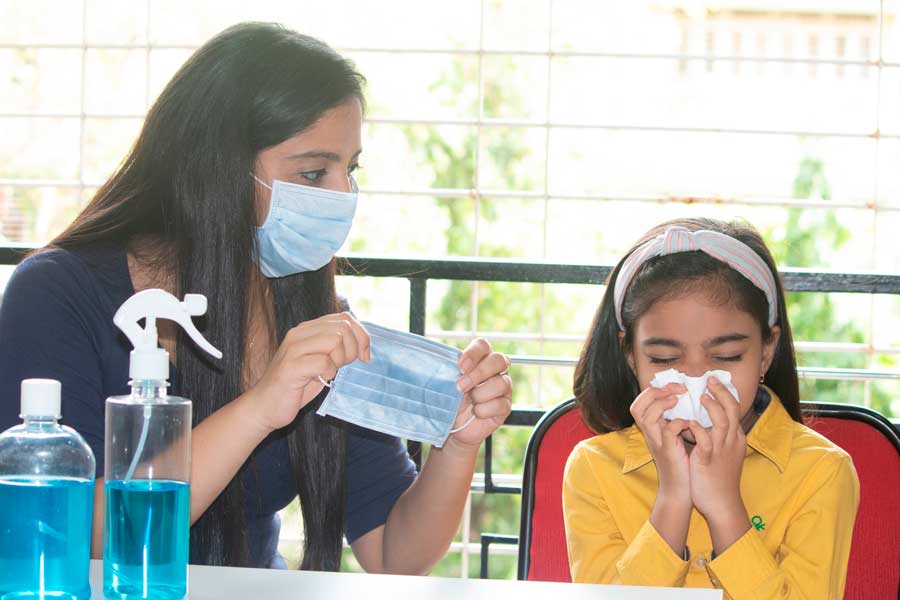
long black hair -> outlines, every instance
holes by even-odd
[[[259,153],[309,128],[327,111],[354,97],[363,102],[363,79],[352,64],[322,42],[272,23],[243,23],[225,30],[203,45],[177,72],[147,114],[141,133],[121,165],[72,224],[49,245],[67,249],[108,241],[133,249],[137,240],[154,239],[158,257],[179,292],[204,293],[210,301],[203,332],[225,355],[217,365],[178,333],[177,382],[182,393],[193,400],[195,425],[241,394],[251,275],[256,255],[254,185],[251,176]],[[342,427],[314,416],[313,406],[305,409],[285,431],[302,509],[305,531],[303,569],[336,570],[340,564],[343,522],[346,433]],[[191,530],[192,546],[202,552],[191,560],[217,565],[249,565],[240,478],[236,476]],[[318,270],[270,281],[275,310],[274,332],[278,343],[292,326],[338,310],[333,263]]]
[[[772,334],[768,322],[768,303],[764,293],[736,270],[700,251],[680,253],[652,258],[638,269],[623,299],[622,314],[624,338],[620,341],[613,296],[616,281],[625,259],[638,248],[670,227],[681,226],[693,231],[711,230],[733,237],[750,247],[765,263],[774,276],[778,309],[776,323],[781,331],[771,364],[764,376],[764,383],[776,393],[787,411],[795,421],[801,422],[798,381],[792,336],[787,316],[783,286],[773,258],[758,232],[749,225],[697,218],[669,221],[651,229],[626,254],[612,272],[575,371],[574,390],[577,403],[587,424],[598,434],[630,427],[634,422],[629,410],[631,403],[641,390],[626,357],[632,346],[634,325],[657,301],[701,288],[722,303],[730,303],[754,317],[758,324],[764,341],[770,340]]]

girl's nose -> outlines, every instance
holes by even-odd
[[[696,362],[692,362],[684,365],[684,372],[686,376],[693,377],[699,377],[703,375],[708,371],[714,369],[709,365],[704,363]]]

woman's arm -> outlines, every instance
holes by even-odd
[[[251,397],[243,395],[212,414],[192,430],[192,450],[190,513],[191,524],[197,521],[228,484],[259,443],[268,435],[268,431],[253,410]],[[94,512],[91,553],[93,558],[102,558],[104,506],[104,478],[98,478],[95,483]]]
[[[577,446],[567,461],[563,484],[563,508],[572,579],[576,582],[668,586],[679,586],[683,584],[688,568],[685,545],[692,507],[691,501],[687,451],[679,435],[686,424],[681,418],[667,423],[662,414],[677,402],[676,394],[687,391],[681,384],[670,384],[662,388],[649,387],[640,393],[631,405],[630,411],[653,458],[659,481],[656,500],[649,516],[631,542],[627,544],[602,490],[613,488],[620,483],[617,478],[622,476],[619,464],[610,472],[615,474],[602,481],[596,473],[594,462],[602,459],[584,446]]]
[[[252,395],[244,394],[215,412],[195,427],[192,432],[192,452],[190,514],[191,525],[198,520],[234,477],[256,447],[263,441],[270,431],[261,421],[258,414],[254,409]]]
[[[369,573],[426,574],[443,557],[458,529],[474,470],[478,449],[458,445],[451,437],[442,449],[432,448],[422,471],[410,488],[398,499],[391,511],[386,524],[369,532],[353,542],[352,549],[361,566]]]
[[[368,359],[368,336],[356,322],[346,315],[329,315],[294,328],[287,336],[260,383],[206,418],[192,430],[192,454],[190,508],[191,524],[200,518],[233,478],[258,444],[273,431],[290,423],[300,409],[320,392],[323,387],[317,376],[332,378],[338,367],[361,356]],[[92,553],[96,558],[102,554],[103,501],[102,480],[97,480],[99,493],[95,493],[95,515]]]
[[[507,374],[509,359],[502,354],[494,353],[486,341],[478,338],[461,355],[459,363],[461,374],[457,384],[465,394],[455,428],[468,421],[473,411],[476,419],[462,430],[452,434],[442,448],[431,448],[425,466],[416,480],[394,505],[385,524],[354,541],[352,548],[361,565],[369,572],[382,572],[404,574],[425,574],[444,556],[457,531],[471,483],[479,448],[484,439],[503,424],[511,409],[511,381]]]
[[[648,518],[630,543],[626,541],[611,511],[603,490],[617,485],[616,480],[600,481],[592,465],[592,460],[600,460],[582,445],[578,445],[569,457],[563,480],[563,509],[570,568],[572,580],[577,583],[590,583],[682,587],[690,565],[676,552]],[[683,549],[683,539],[679,546]]]
[[[829,454],[819,461],[801,489],[805,501],[790,523],[777,551],[771,552],[758,532],[753,527],[707,565],[714,579],[730,597],[769,599],[839,598],[843,596],[851,541],[859,499],[859,483],[851,460],[845,455]]]

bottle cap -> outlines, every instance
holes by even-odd
[[[26,379],[21,382],[21,418],[42,416],[47,417],[51,416],[57,419],[61,417],[61,385],[59,381],[50,379]]]

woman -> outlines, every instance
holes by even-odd
[[[276,513],[299,494],[305,525],[304,569],[339,569],[343,534],[363,567],[369,572],[426,573],[445,552],[458,526],[481,441],[503,423],[510,410],[509,360],[480,339],[470,344],[459,361],[464,415],[475,414],[475,422],[451,436],[442,449],[433,448],[418,477],[400,440],[318,417],[313,412],[325,394],[322,383],[344,365],[368,357],[368,335],[335,292],[333,255],[346,238],[356,199],[353,177],[361,153],[362,79],[350,63],[321,42],[275,25],[250,23],[229,28],[200,48],[175,75],[147,115],[141,134],[123,163],[66,231],[19,266],[7,288],[0,318],[1,429],[16,422],[18,381],[36,374],[62,380],[64,420],[88,439],[98,460],[94,556],[101,552],[104,399],[127,391],[128,342],[113,328],[112,315],[133,292],[158,286],[177,295],[200,292],[210,299],[203,334],[225,354],[222,361],[212,362],[163,321],[159,340],[173,358],[172,392],[194,400],[191,559],[194,563],[285,567],[276,550],[280,524]]]
[[[568,459],[563,486],[563,507],[572,580],[583,583],[720,588],[728,599],[843,598],[851,542],[859,500],[859,481],[849,454],[803,424],[794,347],[783,288],[775,262],[759,233],[750,226],[707,219],[678,219],[653,228],[621,259],[611,275],[575,373],[575,396],[585,422],[598,434],[578,444]],[[697,398],[703,410],[669,413],[684,397]]]

